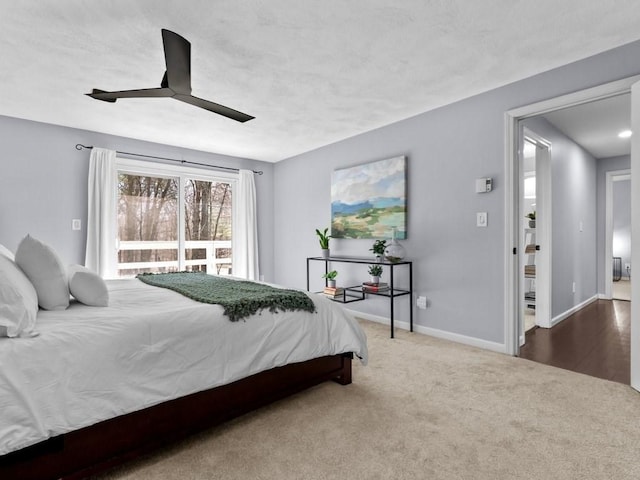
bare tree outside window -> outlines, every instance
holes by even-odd
[[[119,173],[118,181],[118,238],[119,242],[118,259],[120,276],[130,276],[145,272],[155,273],[177,271],[181,268],[178,254],[180,238],[178,233],[179,217],[179,179]],[[232,274],[231,254],[232,224],[232,189],[229,183],[187,179],[184,183],[184,235],[185,263],[182,269],[220,274]]]
[[[229,183],[188,180],[185,186],[185,237],[187,242],[201,242],[192,248],[188,244],[185,252],[188,266],[194,260],[204,260],[210,254],[207,247],[215,241],[223,248],[216,248],[213,253],[215,273],[207,270],[211,262],[190,265],[190,270],[221,274],[231,274],[232,207],[231,188]]]

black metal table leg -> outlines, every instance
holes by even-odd
[[[412,263],[409,263],[409,287],[410,295],[408,295],[409,299],[410,324],[410,332],[413,332],[413,307],[414,309],[413,300],[413,284],[412,267]]]
[[[394,294],[394,267],[392,264],[390,267],[390,338],[394,338],[394,305],[395,301]]]

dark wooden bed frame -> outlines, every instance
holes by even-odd
[[[351,364],[353,355],[349,353],[313,359],[305,362],[291,364],[265,371],[229,384],[183,397],[55,437],[32,446],[0,457],[0,479],[15,480],[80,479],[116,466],[169,443],[228,420],[328,380],[334,380],[343,385],[350,384],[352,377]]]

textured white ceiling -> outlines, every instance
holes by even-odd
[[[367,131],[635,40],[640,39],[640,11],[637,0],[407,0],[400,2],[376,0],[224,0],[102,0],[0,0],[0,114],[254,159],[276,161]],[[165,70],[160,28],[172,30],[192,42],[192,94],[256,116],[244,125],[170,99],[129,99],[110,104],[83,96],[93,88],[112,90],[158,87]]]

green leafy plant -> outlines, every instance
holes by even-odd
[[[383,255],[386,247],[386,240],[382,239],[384,240],[376,240],[373,245],[369,250],[373,252],[376,255]]]
[[[382,266],[378,265],[369,265],[368,271],[369,275],[377,277],[381,276],[381,275],[383,271]]]
[[[528,219],[536,221],[536,211],[532,211],[534,212],[531,212],[526,215],[525,214],[525,218],[530,218]]]
[[[323,232],[322,232],[318,229],[315,230],[317,235],[319,238],[319,243],[321,247],[321,249],[325,250],[329,248],[329,241],[331,237],[328,233],[328,228],[325,228]]]
[[[324,278],[328,280],[335,280],[338,274],[338,272],[334,270],[331,271],[321,276]]]

